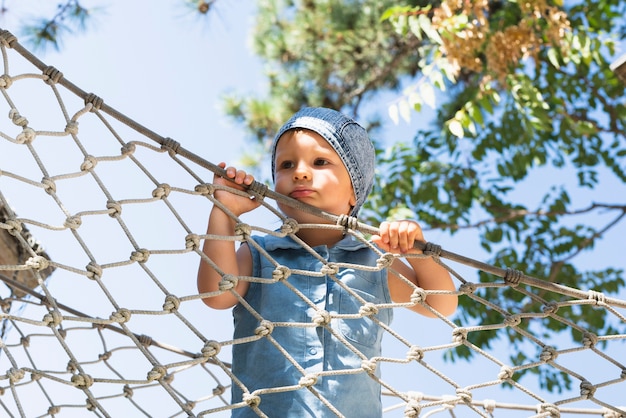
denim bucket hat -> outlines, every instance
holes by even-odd
[[[375,149],[365,129],[352,119],[337,111],[326,108],[308,108],[302,109],[296,113],[280,128],[273,141],[271,162],[273,180],[275,175],[275,161],[277,144],[282,135],[286,132],[293,129],[306,129],[317,133],[327,141],[337,153],[343,162],[351,179],[352,185],[356,198],[356,203],[349,216],[356,216],[372,189],[375,170]]]

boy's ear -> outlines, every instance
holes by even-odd
[[[354,191],[350,199],[349,203],[352,208],[356,205],[356,200],[357,200]]]

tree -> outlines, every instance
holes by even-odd
[[[518,194],[535,172],[574,172],[577,178],[576,189],[595,190],[604,171],[621,183],[626,182],[626,110],[623,86],[608,66],[618,40],[624,40],[626,5],[618,0],[570,2],[567,6],[545,0],[416,2],[399,6],[391,1],[312,1],[261,0],[255,35],[257,53],[267,62],[269,87],[267,98],[229,96],[225,102],[231,115],[248,127],[252,138],[265,147],[279,123],[302,105],[334,107],[364,119],[363,108],[383,93],[408,85],[388,112],[398,123],[441,96],[433,125],[379,153],[379,181],[365,208],[364,219],[374,224],[387,217],[414,216],[427,227],[444,229],[454,234],[463,229],[475,229],[494,266],[513,267],[535,277],[573,287],[615,293],[624,287],[624,270],[612,266],[588,272],[576,265],[576,256],[591,249],[613,227],[625,219],[626,202],[618,195],[615,202],[592,202],[586,207],[572,207],[572,187],[542,184],[534,190],[538,203],[531,207]],[[613,333],[616,325],[606,317],[605,311],[582,306],[558,314],[596,333]],[[463,299],[457,320],[463,325],[501,323],[502,314]],[[521,293],[505,288],[487,291],[482,297],[499,301],[508,313],[533,308]],[[474,344],[485,347],[502,337],[516,344],[521,336],[506,330],[472,336]],[[551,390],[570,386],[569,376],[547,371],[540,383]],[[550,322],[548,326],[556,336],[568,329],[562,323]],[[513,363],[528,361],[530,354],[522,352],[510,355]],[[449,358],[470,358],[470,350],[458,349]],[[612,214],[604,223],[595,222],[600,211]],[[380,121],[372,119],[368,128],[376,128]],[[482,274],[480,280],[494,280]]]

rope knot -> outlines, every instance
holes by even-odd
[[[30,338],[29,336],[25,336],[20,338],[20,345],[27,348],[30,346]]]
[[[72,376],[71,381],[75,386],[76,387],[80,389],[86,389],[92,386],[93,384],[93,379],[90,375],[86,374],[78,374]]]
[[[94,168],[95,168],[98,162],[98,161],[94,156],[88,155],[81,164],[80,169],[82,171],[90,171]]]
[[[154,191],[153,189],[152,196],[155,198],[162,199],[169,196],[171,189],[170,185],[168,184],[163,183],[158,186]]]
[[[250,235],[252,230],[250,225],[245,223],[238,223],[235,227],[235,236],[240,238],[245,241],[246,240],[247,240]]]
[[[591,300],[595,301],[596,306],[597,305],[604,305],[605,303],[605,296],[603,293],[592,290],[588,290],[588,299]]]
[[[299,385],[303,387],[310,387],[316,384],[317,382],[317,376],[313,374],[308,374],[302,377],[301,377],[299,381]]]
[[[423,251],[423,254],[428,255],[430,255],[435,258],[439,258],[441,254],[442,250],[441,246],[430,242],[426,242],[425,247]]]
[[[24,117],[15,109],[11,109],[9,112],[9,116],[14,124],[18,126],[25,127],[28,125],[28,120]]]
[[[161,149],[166,150],[171,153],[172,153],[176,154],[178,151],[180,147],[180,143],[171,138],[168,137],[163,139],[163,143],[161,145]]]
[[[363,360],[361,363],[361,367],[370,375],[376,373],[377,363],[375,360],[367,359],[368,360]]]
[[[261,402],[261,398],[257,395],[253,395],[249,393],[245,393],[244,395],[243,393],[242,399],[248,406],[253,407],[257,407]]]
[[[90,104],[94,107],[91,109],[99,110],[103,104],[104,103],[103,99],[93,93],[88,93],[84,100],[84,101],[86,105]]]
[[[345,229],[349,229],[354,230],[358,229],[358,219],[355,217],[349,216],[345,214],[340,214],[337,219],[336,224],[345,228]]]
[[[261,321],[260,326],[255,329],[255,335],[260,336],[266,336],[272,333],[273,331],[274,325],[270,321],[265,320]]]
[[[489,399],[485,399],[483,402],[483,408],[489,415],[493,416],[494,413],[497,406],[497,402],[495,400]]]
[[[247,190],[250,195],[256,199],[260,199],[262,200],[265,196],[267,192],[268,188],[268,186],[264,184],[257,181],[254,181],[248,188],[248,190]]]
[[[150,253],[147,249],[138,249],[140,250],[133,251],[131,254],[130,258],[133,262],[134,261],[141,263],[144,263],[149,259]]]
[[[32,143],[35,139],[37,135],[35,130],[29,127],[23,127],[23,130],[16,137],[16,142],[19,144],[28,144]]]
[[[124,323],[128,322],[131,318],[131,311],[125,308],[121,308],[111,314],[109,319],[117,323]]]
[[[59,406],[50,406],[48,409],[48,414],[52,416],[53,416],[56,414],[60,414],[61,410],[61,407]]]
[[[233,275],[227,274],[223,276],[218,285],[219,290],[222,291],[227,291],[235,288],[238,282],[238,278]]]
[[[70,216],[65,220],[64,225],[67,228],[74,230],[78,229],[82,224],[82,220],[80,216],[76,215],[72,216]]]
[[[144,334],[137,336],[138,341],[145,347],[149,347],[153,344],[153,340],[151,337]]]
[[[133,154],[135,151],[136,147],[134,143],[125,143],[121,148],[121,155],[123,156],[127,156]]]
[[[391,253],[386,253],[376,260],[377,268],[381,269],[390,267],[393,263],[395,260],[395,256]]]
[[[413,291],[410,298],[411,303],[415,305],[425,303],[426,297],[427,297],[426,292],[423,288],[417,288],[413,290]]]
[[[537,406],[537,412],[540,413],[549,413],[551,417],[555,417],[556,418],[560,417],[560,411],[558,407],[556,405],[552,404],[545,403]]]
[[[109,360],[112,356],[112,352],[108,351],[106,351],[98,356],[99,360],[105,361]]]
[[[475,284],[470,282],[466,282],[468,283],[464,283],[459,286],[459,291],[465,294],[473,294],[476,290],[477,288]]]
[[[130,386],[126,385],[123,388],[123,396],[126,398],[132,398],[132,397],[134,393],[133,389]]]
[[[4,74],[0,76],[0,87],[7,89],[10,88],[13,82],[12,78],[7,74]]]
[[[414,399],[410,399],[407,403],[405,407],[404,413],[404,417],[411,418],[416,418],[420,416],[422,407],[421,406],[419,402],[419,400]]]
[[[212,340],[206,342],[201,351],[203,357],[207,359],[210,358],[217,356],[221,350],[221,344],[216,341]]]
[[[66,126],[64,131],[68,134],[73,135],[77,135],[79,132],[79,123],[76,121],[69,121]]]
[[[69,360],[66,369],[68,372],[72,373],[76,372],[78,368],[77,363],[75,360]]]
[[[119,202],[113,201],[108,201],[106,205],[107,210],[109,211],[108,215],[111,217],[114,217],[118,215],[121,215],[122,210],[122,206]]]
[[[207,196],[213,195],[215,191],[215,188],[213,184],[208,183],[206,184],[202,184],[196,185],[194,189],[196,193],[199,193],[200,195]]]
[[[407,360],[414,361],[421,361],[424,357],[424,352],[421,348],[421,347],[413,345],[414,346],[411,346],[408,353],[407,354]]]
[[[506,271],[503,279],[507,284],[514,287],[517,286],[520,282],[523,275],[521,271],[510,268],[509,267]]]
[[[4,45],[10,48],[13,48],[12,44],[16,42],[17,42],[17,37],[15,36],[10,32],[6,30],[1,30],[0,33],[0,42]]]
[[[331,319],[331,316],[329,312],[325,310],[321,310],[316,312],[312,319],[312,322],[316,324],[317,327],[321,327],[326,325],[330,323]]]
[[[453,340],[456,344],[457,343],[461,344],[465,342],[467,338],[468,331],[466,328],[458,327],[452,331]]]
[[[200,239],[198,235],[194,234],[188,234],[185,238],[185,246],[187,250],[197,250],[200,246]]]
[[[598,341],[598,337],[594,334],[589,332],[585,332],[583,333],[582,342],[584,347],[587,348],[594,348]]]
[[[12,368],[7,371],[8,378],[9,376],[9,381],[14,384],[18,382],[23,379],[25,375],[25,370],[21,369]]]
[[[549,302],[544,305],[542,309],[544,313],[549,314],[554,314],[558,311],[559,307],[557,303],[555,302]]]
[[[56,327],[60,325],[63,319],[62,315],[57,311],[52,311],[44,315],[42,322],[43,320],[44,325],[51,327]]]
[[[171,294],[166,296],[163,308],[164,311],[169,313],[176,312],[179,308],[181,303],[179,298]]]
[[[521,318],[519,315],[515,314],[513,315],[507,315],[504,320],[503,324],[509,327],[513,327],[519,325],[521,322]]]
[[[58,83],[63,77],[63,73],[59,71],[59,70],[52,66],[47,66],[43,71],[43,75],[47,77],[43,80],[48,84],[50,85]]]
[[[499,380],[503,381],[508,380],[513,378],[514,372],[512,368],[508,366],[502,366],[498,375]]]
[[[213,389],[212,394],[215,396],[219,396],[223,395],[226,391],[226,387],[220,384]]]
[[[550,362],[555,360],[558,356],[558,354],[554,348],[549,346],[545,346],[540,356],[540,360],[543,362]]]
[[[272,279],[276,281],[280,281],[285,280],[291,275],[291,270],[287,266],[279,265],[273,270],[272,275]]]
[[[51,178],[45,177],[40,180],[44,187],[44,189],[48,194],[52,194],[56,192],[56,187],[55,182]]]
[[[471,404],[472,400],[472,392],[464,388],[457,388],[456,392],[457,394],[463,402],[467,404]]]
[[[164,366],[160,365],[157,365],[152,368],[152,370],[147,374],[147,378],[149,381],[160,380],[167,375],[167,370]]]
[[[374,303],[368,302],[367,302],[359,308],[359,315],[364,316],[372,316],[378,314],[378,308]]]
[[[87,398],[85,407],[88,411],[92,412],[97,410],[96,409],[99,407],[95,404],[95,401],[94,401],[89,398]]]
[[[593,396],[596,390],[596,387],[590,382],[585,380],[580,383],[580,390],[581,396],[587,399]]]
[[[325,275],[335,275],[339,272],[339,268],[336,264],[330,263],[326,264],[325,264],[321,267],[320,272]]]
[[[32,269],[39,271],[47,269],[49,266],[49,260],[42,256],[38,255],[39,256],[31,257],[27,260],[25,264]]]
[[[103,271],[101,266],[92,261],[86,266],[87,276],[87,277],[93,280],[98,280],[101,278],[102,274]]]
[[[293,234],[297,233],[299,229],[299,225],[297,221],[291,218],[288,218],[284,220],[282,226],[281,224],[280,232],[287,235],[289,234]]]
[[[12,304],[12,303],[10,300],[2,298],[0,298],[0,310],[7,311],[11,308]]]
[[[16,236],[20,234],[22,232],[23,228],[22,223],[18,221],[15,219],[6,219],[5,224],[9,227],[7,230],[11,235]]]

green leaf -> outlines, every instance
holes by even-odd
[[[448,122],[448,129],[452,134],[458,138],[462,139],[464,136],[464,130],[462,124],[458,120],[454,119],[453,119]]]
[[[388,108],[388,114],[391,120],[397,125],[399,124],[399,109],[397,104],[391,104]]]

